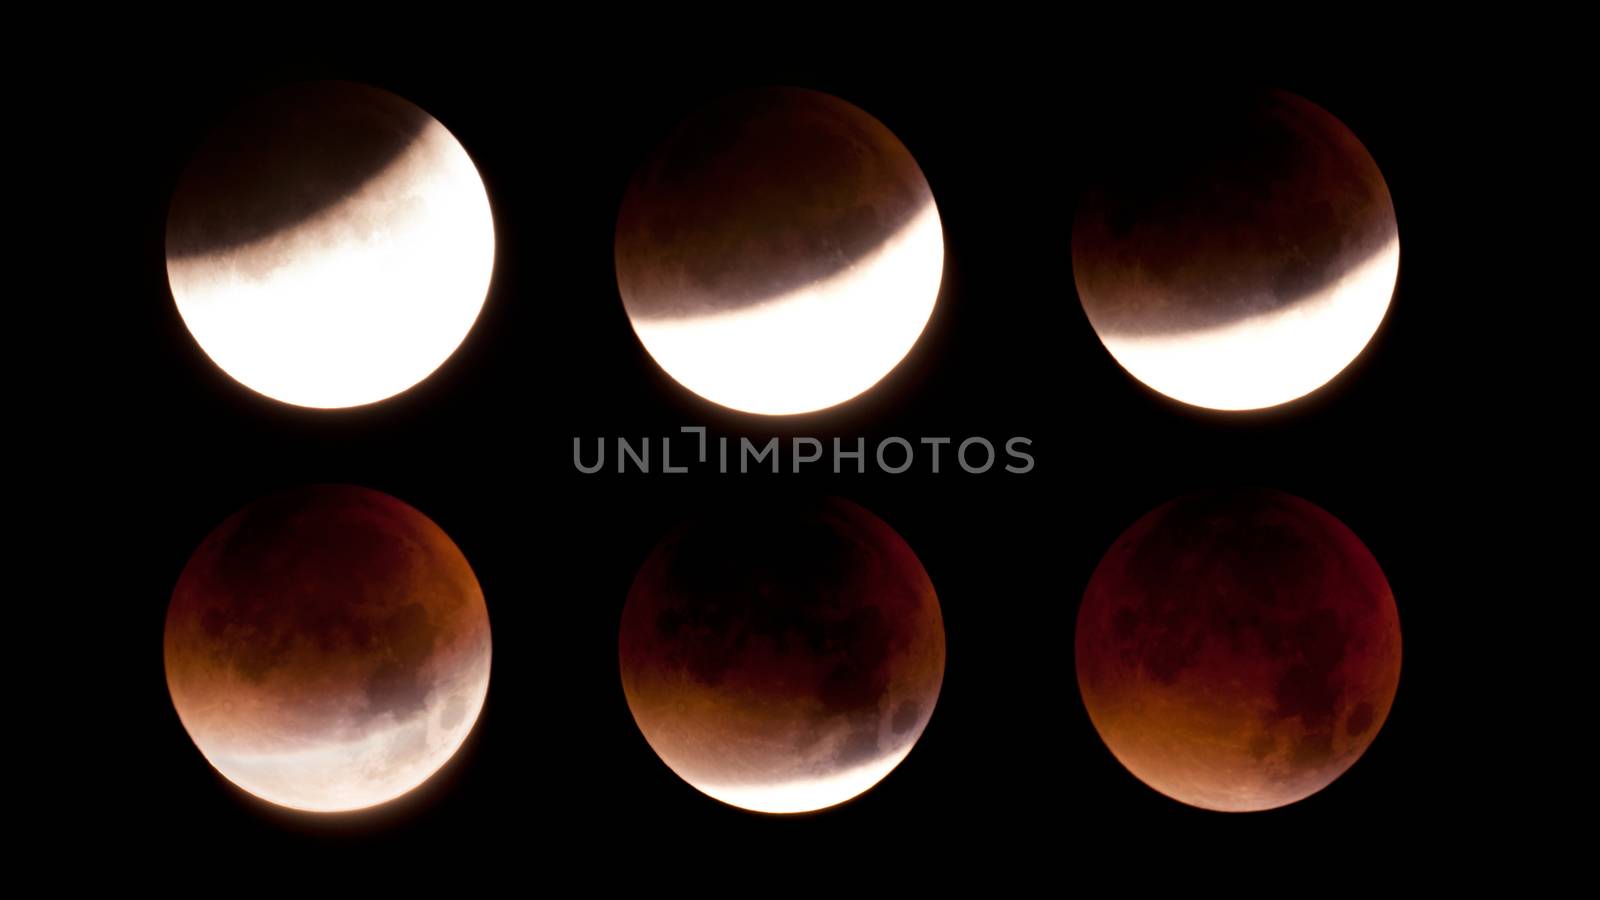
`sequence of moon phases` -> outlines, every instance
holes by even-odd
[[[671,770],[700,792],[732,806],[767,813],[798,813],[836,806],[872,788],[906,758],[930,719],[942,684],[946,643],[939,603],[927,573],[905,540],[876,515],[846,500],[832,499],[739,505],[681,524],[654,549],[633,581],[622,616],[619,645],[621,677],[627,703],[648,744]]]
[[[943,272],[944,244],[940,218],[928,183],[910,152],[883,123],[842,99],[807,89],[764,87],[723,98],[685,119],[638,169],[625,194],[615,230],[614,259],[619,290],[629,321],[645,349],[668,375],[705,400],[741,411],[774,415],[805,413],[833,406],[865,392],[897,366],[917,342],[935,307]]]
[[[411,102],[376,88],[346,82],[312,82],[280,88],[243,105],[212,131],[181,176],[170,205],[165,239],[170,290],[186,327],[211,360],[240,384],[271,398],[303,407],[342,408],[382,401],[419,383],[444,363],[467,336],[487,296],[495,253],[494,225],[484,184],[466,151],[440,122]]]
[[[1399,246],[1395,212],[1387,186],[1371,154],[1344,124],[1314,103],[1281,91],[1201,98],[1185,96],[1182,104],[1141,106],[1138,120],[1118,124],[1113,152],[1098,162],[1073,223],[1072,262],[1077,291],[1091,325],[1111,355],[1128,373],[1159,393],[1191,405],[1220,410],[1252,410],[1279,405],[1312,392],[1339,374],[1362,352],[1386,315],[1398,276]]]
[[[333,813],[384,804],[424,783],[460,749],[487,697],[491,647],[486,602],[466,558],[437,525],[401,500],[361,487],[317,484],[266,497],[228,517],[195,551],[174,589],[164,631],[165,671],[178,718],[207,761],[244,792],[291,809]],[[437,370],[465,339],[484,304],[495,257],[489,198],[469,155],[441,123],[410,102],[367,85],[318,81],[275,90],[238,109],[211,133],[177,183],[166,226],[167,275],[181,318],[206,355],[245,387],[289,404],[326,409],[364,405],[401,393]],[[765,87],[724,98],[683,121],[633,176],[617,219],[614,254],[619,293],[636,336],[664,372],[701,398],[740,411],[781,416],[829,408],[871,389],[913,349],[937,303],[945,254],[940,218],[928,183],[907,148],[878,120],[843,100],[811,90]],[[1076,623],[1076,674],[1087,713],[1113,755],[1143,783],[1185,804],[1226,812],[1279,808],[1326,788],[1361,757],[1388,716],[1399,680],[1400,636],[1396,604],[1377,561],[1344,524],[1308,501],[1268,490],[1218,490],[1177,498],[1139,519],[1113,545],[1091,577]],[[946,644],[938,598],[921,561],[890,525],[857,504],[829,498],[729,505],[681,524],[651,552],[630,588],[621,620],[618,657],[625,699],[648,745],[686,783],[726,805],[772,814],[832,808],[874,787],[906,758],[929,722],[942,684]],[[1085,314],[1110,353],[1134,378],[1178,401],[1222,411],[1267,408],[1314,392],[1358,356],[1387,314],[1400,256],[1393,203],[1375,161],[1349,129],[1314,103],[1277,90],[1162,111],[1117,136],[1122,146],[1097,171],[1073,222],[1073,273]]]
[[[1116,540],[1092,575],[1076,623],[1076,665],[1080,691],[1091,720],[1113,755],[1144,784],[1183,803],[1218,811],[1253,811],[1285,806],[1320,791],[1344,773],[1368,748],[1390,711],[1398,682],[1402,654],[1395,599],[1375,558],[1347,527],[1320,507],[1288,494],[1264,490],[1227,490],[1194,494],[1170,502],[1143,516]]]
[[[252,795],[281,806],[316,812],[350,811],[390,801],[423,783],[455,754],[473,727],[487,694],[492,650],[485,600],[467,560],[442,530],[419,511],[384,493],[352,486],[321,485],[302,487],[258,500],[228,518],[205,538],[182,572],[169,605],[164,638],[166,678],[179,719],[202,754],[223,777]]]

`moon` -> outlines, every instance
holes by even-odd
[[[929,722],[942,684],[946,645],[939,604],[930,579],[910,547],[883,520],[847,500],[834,499],[756,504],[697,518],[672,531],[651,553],[632,584],[622,616],[619,653],[623,689],[631,712],[648,743],[672,771],[704,794],[735,807],[767,813],[797,813],[832,807],[869,790],[905,759]]]
[[[1128,124],[1085,192],[1073,225],[1072,260],[1077,291],[1089,321],[1111,355],[1131,375],[1162,394],[1190,405],[1220,410],[1252,410],[1278,405],[1309,394],[1336,376],[1362,352],[1386,315],[1398,276],[1400,240],[1389,190],[1372,156],[1348,128],[1325,110],[1294,94],[1272,91],[1140,110],[1147,118]]]
[[[354,486],[322,485],[297,488],[256,501],[228,518],[196,549],[177,582],[166,617],[164,645],[167,682],[179,719],[207,761],[230,782],[260,798],[291,809],[319,812],[351,811],[390,801],[423,783],[455,754],[475,724],[487,693],[491,651],[489,622],[483,594],[466,559],[441,529],[417,510],[386,494]]]
[[[720,100],[683,121],[635,174],[622,202],[615,233],[615,268],[624,308],[642,345],[667,374],[703,399],[740,411],[771,415],[799,414],[840,404],[871,388],[905,357],[923,332],[936,303],[943,271],[944,244],[940,218],[928,183],[910,152],[880,121],[841,99],[811,90],[775,87],[746,91]]]
[[[1296,802],[1330,785],[1365,752],[1388,715],[1397,689],[1401,656],[1399,621],[1394,597],[1375,558],[1346,526],[1321,508],[1294,496],[1265,489],[1197,493],[1166,503],[1135,522],[1108,550],[1088,584],[1077,620],[1076,663],[1079,687],[1091,720],[1115,757],[1143,783],[1182,803],[1218,811],[1262,811]]]
[[[166,252],[170,288],[183,322],[204,352],[229,376],[260,394],[301,407],[342,408],[382,401],[419,383],[441,365],[465,339],[486,299],[495,257],[494,227],[484,185],[469,155],[442,124],[414,104],[380,89],[347,82],[312,82],[280,88],[243,105],[211,132],[177,183],[167,219]]]

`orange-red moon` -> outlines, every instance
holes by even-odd
[[[1259,811],[1291,804],[1329,786],[1365,752],[1390,711],[1398,682],[1402,654],[1396,602],[1378,562],[1352,531],[1319,506],[1281,492],[1251,489],[1204,492],[1174,500],[1141,517],[1112,545],[1091,577],[1076,623],[1076,663],[1080,692],[1092,722],[1115,757],[1149,787],[1186,804],[1219,811]]]
[[[194,553],[174,589],[165,625],[165,667],[172,700],[183,725],[205,758],[227,779],[252,794],[284,807],[320,812],[344,811],[381,804],[415,788],[449,760],[471,731],[486,697],[490,662],[490,629],[484,597],[464,555],[441,529],[418,510],[386,494],[354,486],[318,485],[294,489],[253,502],[217,526]]]

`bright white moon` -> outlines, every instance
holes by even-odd
[[[1123,368],[1157,391],[1187,404],[1221,410],[1249,410],[1273,406],[1312,392],[1338,374],[1364,349],[1386,314],[1397,277],[1399,257],[1398,240],[1301,303],[1230,324],[1179,335],[1105,335],[1102,341]]]
[[[823,810],[846,802],[873,788],[904,761],[912,748],[907,746],[887,756],[835,774],[800,777],[788,782],[760,784],[718,783],[714,780],[693,777],[682,772],[676,772],[697,789],[716,800],[742,809],[773,814],[790,814]]]
[[[175,194],[168,225],[168,274],[172,292],[186,327],[213,362],[246,387],[285,403],[318,408],[355,407],[388,398],[418,383],[440,366],[466,338],[485,300],[494,263],[494,226],[484,185],[468,154],[441,123],[409,102],[377,89],[346,83],[320,83],[287,89],[235,114],[198,153]]]
[[[1152,98],[1135,120],[1119,127],[1118,154],[1098,166],[1074,222],[1072,253],[1075,284],[1088,319],[1110,354],[1126,371],[1156,391],[1185,403],[1216,410],[1252,410],[1276,406],[1309,394],[1330,381],[1360,355],[1385,318],[1398,278],[1400,251],[1394,206],[1377,164],[1353,133],[1325,110],[1299,97],[1276,90],[1251,96]]]
[[[919,339],[935,307],[943,272],[944,244],[940,217],[925,178],[907,149],[881,122],[841,99],[805,89],[769,88],[727,97],[684,121],[636,174],[619,213],[615,252],[619,289],[635,333],[652,358],[677,382],[708,401],[746,412],[781,416],[816,411],[847,401],[872,387],[901,362]]]
[[[769,414],[801,413],[829,407],[862,393],[895,367],[917,342],[933,310],[942,274],[943,240],[938,213],[931,204],[901,232],[889,238],[880,250],[837,274],[797,288],[767,303],[715,315],[633,322],[637,335],[656,362],[679,382],[702,397],[738,410]]]

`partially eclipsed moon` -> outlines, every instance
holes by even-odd
[[[234,379],[265,396],[304,407],[333,408],[370,404],[406,390],[434,372],[464,340],[485,300],[494,260],[494,229],[484,184],[466,151],[436,119],[406,100],[374,88],[346,82],[318,82],[278,89],[237,110],[210,135],[181,178],[172,200],[167,227],[167,269],[173,296],[187,328],[210,358]]]
[[[1085,592],[1076,629],[1076,667],[1081,694],[1093,724],[1115,757],[1148,786],[1186,804],[1219,811],[1264,810],[1292,803],[1325,788],[1357,761],[1384,723],[1397,690],[1401,657],[1400,628],[1395,601],[1379,564],[1356,536],[1329,513],[1302,499],[1274,491],[1234,490],[1200,493],[1169,502],[1136,521],[1105,554]]]
[[[217,527],[195,552],[177,582],[166,619],[164,649],[168,684],[179,718],[204,757],[229,781],[266,801],[296,809],[321,812],[355,810],[389,801],[420,785],[448,760],[468,737],[487,695],[491,646],[486,604],[471,568],[447,535],[414,508],[380,492],[346,486],[311,486],[264,498],[242,509]]]
[[[620,630],[620,666],[626,700],[649,745],[674,772],[706,795],[744,809],[774,813],[806,812],[840,804],[871,788],[904,760],[930,720],[942,681],[946,646],[939,604],[928,576],[909,546],[884,521],[850,502],[833,499],[803,503],[756,503],[682,525],[658,545],[640,570],[629,593]]]
[[[1157,110],[1116,136],[1117,152],[1100,165],[1075,219],[1071,256],[1080,300],[1099,338],[1121,366],[1145,384],[1181,402],[1214,409],[1247,410],[1278,405],[1314,391],[1342,371],[1365,347],[1386,315],[1398,275],[1399,243],[1392,200],[1376,163],[1351,131],[1321,108],[1297,96],[1277,91]]]
[[[914,346],[933,311],[942,277],[944,246],[940,220],[929,186],[911,154],[885,126],[852,104],[816,91],[772,87],[727,97],[683,122],[636,174],[624,199],[616,228],[615,259],[620,295],[637,336],[657,363],[675,380],[707,400],[742,411],[769,414],[799,414],[839,404],[870,388],[898,364]]]

